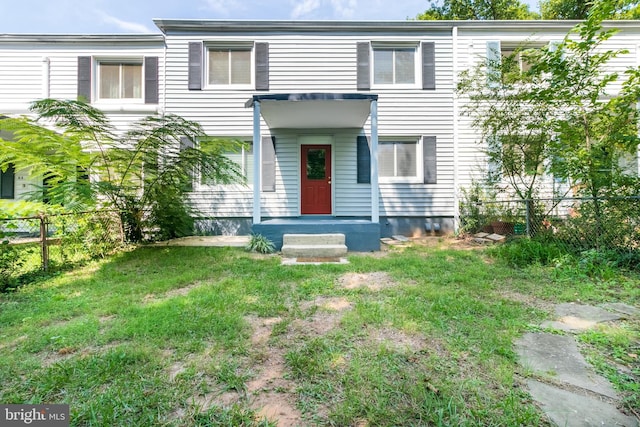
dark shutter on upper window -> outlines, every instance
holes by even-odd
[[[255,57],[256,65],[255,74],[256,86],[256,90],[269,90],[269,43],[263,42],[265,43],[255,43]]]
[[[276,192],[276,166],[275,162],[276,158],[276,152],[275,147],[276,141],[275,137],[269,136],[263,136],[262,139],[262,177],[262,191],[269,192]]]
[[[145,104],[158,104],[159,100],[159,83],[158,76],[159,72],[158,67],[158,57],[145,57],[144,60],[145,85],[144,89],[145,93]]]
[[[435,69],[435,43],[431,42],[422,42],[422,79],[423,89],[428,90],[436,90]]]
[[[88,103],[91,102],[91,84],[92,62],[92,58],[89,56],[78,56],[77,73],[77,96],[78,100],[83,101]]]
[[[437,184],[437,155],[436,136],[422,136],[423,149],[424,183],[427,184]]]
[[[369,90],[371,85],[370,82],[370,42],[357,42],[357,90]]]
[[[0,170],[0,198],[5,199],[14,199],[14,190],[15,174],[14,167],[10,164],[5,172]]]
[[[371,177],[371,164],[370,151],[367,137],[363,135],[359,135],[357,138],[357,183],[370,183]]]
[[[189,42],[188,47],[188,90],[202,90],[203,51],[203,42]]]

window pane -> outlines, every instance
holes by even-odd
[[[229,84],[229,50],[209,50],[209,84]]]
[[[326,176],[325,159],[326,153],[326,149],[309,149],[307,152],[306,166],[307,172],[307,179],[324,179]]]
[[[397,143],[396,146],[397,172],[397,176],[406,177],[413,177],[417,176],[416,170],[417,171],[416,163],[417,158],[416,153],[417,144],[413,143]]]
[[[120,64],[100,64],[100,82],[99,97],[101,98],[112,99],[119,98],[119,94]]]
[[[247,50],[230,51],[231,61],[231,84],[251,84],[251,51]]]
[[[123,88],[123,98],[142,98],[142,64],[122,64]]]
[[[395,83],[403,84],[414,83],[415,79],[414,49],[411,49],[395,50],[395,72],[396,78]]]
[[[389,84],[393,83],[393,50],[386,50],[376,49],[374,52],[374,84]]]
[[[380,143],[378,147],[379,169],[379,176],[384,177],[391,177],[395,176],[394,157],[394,143]]]
[[[254,169],[254,161],[253,148],[252,144],[247,144],[244,149],[245,151],[245,175],[247,180],[247,184],[253,184]]]

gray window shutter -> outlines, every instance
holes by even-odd
[[[262,191],[267,192],[276,192],[276,167],[275,163],[276,155],[275,147],[276,141],[275,137],[269,136],[263,136],[262,139],[262,177]]]
[[[370,84],[370,42],[357,42],[357,90],[369,90],[371,85]]]
[[[487,82],[490,87],[496,87],[499,83],[501,79],[501,45],[500,41],[486,41],[486,66]]]
[[[437,155],[436,136],[422,136],[423,149],[424,183],[427,184],[437,184]]]
[[[91,82],[92,66],[92,58],[89,56],[78,56],[77,73],[77,99],[89,103],[91,102],[91,92],[92,86]]]
[[[203,42],[189,42],[188,47],[188,90],[202,90],[203,51]]]
[[[159,100],[158,61],[158,57],[144,57],[145,88],[144,86],[145,94],[145,104],[158,104]]]
[[[435,42],[422,42],[422,79],[423,89],[428,90],[436,90],[435,69]]]
[[[194,143],[190,138],[186,137],[181,137],[180,140],[180,151],[182,151],[190,148],[194,148]]]
[[[255,72],[256,90],[269,90],[269,43],[263,42],[265,43],[255,43],[255,55],[256,67]]]
[[[357,183],[370,183],[371,176],[370,161],[370,151],[367,137],[363,135],[359,135],[357,138]]]
[[[0,171],[0,198],[5,199],[14,199],[14,191],[15,173],[14,168],[11,164],[6,171]]]

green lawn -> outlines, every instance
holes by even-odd
[[[386,254],[353,254],[346,265],[281,266],[279,256],[261,256],[230,248],[149,247],[123,253],[0,296],[0,403],[69,403],[73,425],[134,426],[276,425],[265,418],[275,413],[290,425],[381,426],[397,425],[544,425],[544,417],[521,386],[526,373],[517,365],[512,342],[550,315],[548,311],[553,302],[568,301],[597,302],[614,301],[640,305],[640,281],[637,276],[621,275],[605,280],[564,274],[540,267],[513,269],[477,250],[458,250],[441,244],[395,249]],[[630,406],[636,403],[633,378],[640,376],[640,367],[632,356],[640,338],[637,323],[585,335],[580,339],[599,370],[613,379]],[[632,371],[628,379],[620,378],[615,366],[622,364]]]

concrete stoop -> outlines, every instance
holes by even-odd
[[[284,234],[283,237],[282,255],[287,258],[339,258],[347,255],[347,247],[345,243],[345,234],[333,233],[335,234]]]

